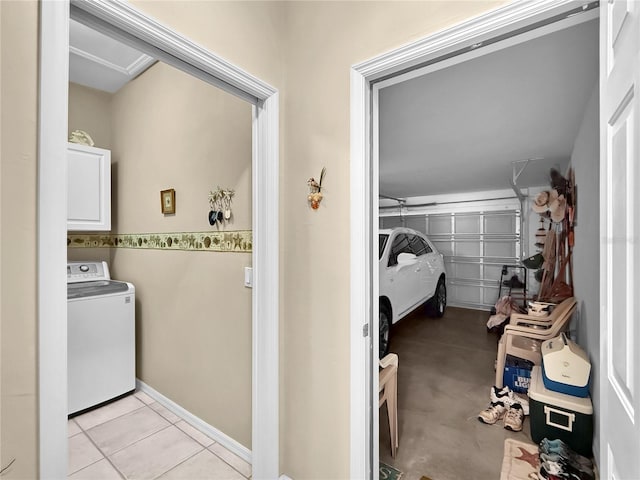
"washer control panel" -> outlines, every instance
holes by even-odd
[[[111,280],[107,263],[103,261],[89,261],[87,262],[69,262],[67,266],[67,283],[72,283],[101,280]]]

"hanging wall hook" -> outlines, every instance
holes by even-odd
[[[231,209],[232,199],[235,193],[234,189],[223,189],[218,186],[216,190],[209,193],[209,199],[210,211],[208,215],[210,225],[213,225],[217,222],[228,221],[231,219],[232,213]]]

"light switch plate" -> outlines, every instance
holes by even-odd
[[[244,286],[248,288],[252,288],[253,286],[253,271],[252,267],[244,267]]]

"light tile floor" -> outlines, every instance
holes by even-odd
[[[115,402],[68,420],[69,452],[69,478],[76,480],[111,480],[132,479],[193,480],[245,480],[251,477],[251,465],[204,434],[142,392],[137,392]]]

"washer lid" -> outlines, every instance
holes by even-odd
[[[67,298],[72,299],[118,293],[125,292],[129,290],[129,285],[125,282],[109,280],[100,280],[98,281],[92,281],[76,283],[69,283],[67,286]]]

